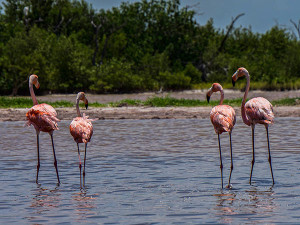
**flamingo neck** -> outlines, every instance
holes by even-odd
[[[242,101],[241,112],[243,121],[246,125],[250,126],[251,123],[250,122],[246,114],[245,105],[246,101],[250,86],[250,77],[249,73],[246,72],[245,74],[247,82],[245,91],[244,96]]]
[[[222,105],[223,104],[224,96],[224,92],[222,88],[220,91],[221,94],[220,101],[219,105]]]
[[[76,101],[76,105],[77,115],[79,117],[81,117],[81,115],[79,107],[79,101],[80,101],[77,97]]]
[[[35,95],[33,88],[33,86],[32,82],[29,82],[29,85],[30,93],[33,103],[33,105],[37,105],[38,103],[38,102]]]

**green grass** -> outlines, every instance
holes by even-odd
[[[0,100],[0,108],[28,108],[32,107],[32,100],[30,98],[18,97],[2,97],[1,95]]]
[[[31,108],[33,104],[32,100],[31,98],[21,97],[6,97],[0,96],[0,108]],[[54,107],[73,107],[74,105],[74,104],[68,101],[62,101],[48,102],[46,101],[42,102],[42,101],[38,103],[45,103],[50,104]]]
[[[288,98],[284,99],[276,100],[272,101],[273,106],[290,106],[299,105],[300,103],[300,98]]]
[[[167,96],[168,97],[151,97],[144,101],[132,99],[126,99],[116,102],[111,102],[107,104],[102,104],[97,102],[89,103],[89,107],[111,107],[134,106],[162,107],[180,107],[178,106],[185,107],[210,106],[214,106],[219,104],[219,100],[208,102],[204,100],[190,99],[178,99]],[[28,108],[32,107],[32,99],[25,97],[4,97],[0,96],[0,108]],[[285,99],[275,100],[271,102],[274,106],[287,106],[300,105],[300,98],[287,98]],[[65,107],[75,107],[75,104],[73,102],[65,101],[45,102],[39,102],[44,103],[51,104],[54,108]],[[238,98],[236,99],[224,100],[224,104],[234,106],[240,106],[243,98]],[[84,107],[84,103],[80,103],[80,107]]]

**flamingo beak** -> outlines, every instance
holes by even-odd
[[[238,78],[238,74],[237,73],[239,72],[235,72],[232,77],[232,84],[234,88],[235,84],[235,83]]]
[[[234,88],[235,86],[235,82],[232,78],[232,84]]]
[[[209,104],[210,98],[210,96],[209,95],[205,96],[207,97],[207,101]]]
[[[86,109],[88,109],[88,100],[86,98],[85,105]]]
[[[207,101],[209,103],[211,95],[212,95],[212,86],[208,91],[206,95]]]
[[[35,86],[38,90],[40,86],[40,85],[38,81],[36,81]]]

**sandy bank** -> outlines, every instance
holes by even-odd
[[[114,108],[110,107],[103,108],[90,108],[87,110],[81,110],[84,112],[91,118],[106,119],[178,119],[201,118],[209,118],[211,107],[118,107]],[[0,109],[0,121],[25,121],[25,115],[28,109]],[[282,106],[278,107],[274,107],[274,112],[276,117],[300,117],[300,106]],[[62,120],[71,120],[76,116],[76,112],[74,108],[55,108],[58,114],[58,118]],[[240,107],[235,107],[238,116],[240,116]]]

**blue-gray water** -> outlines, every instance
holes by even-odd
[[[268,161],[266,136],[264,126],[256,126],[256,162],[253,175],[253,186],[248,185],[252,153],[251,144],[251,129],[238,120],[232,135],[233,143],[234,168],[232,176],[233,190],[225,189],[221,190],[217,138],[209,119],[161,120],[99,120],[94,122],[94,135],[87,150],[86,186],[85,190],[80,190],[78,161],[76,145],[69,133],[69,121],[63,121],[59,123],[60,130],[54,133],[56,151],[61,182],[61,186],[56,186],[56,176],[54,168],[50,137],[47,133],[40,133],[41,149],[41,166],[39,179],[40,185],[35,184],[36,166],[36,137],[33,127],[23,127],[24,122],[0,122],[0,178],[0,224],[171,224],[191,224],[214,223],[253,224],[300,223],[300,173],[299,134],[300,118],[277,118],[275,123],[270,129],[271,147],[275,182],[275,186],[271,188],[271,178]],[[230,165],[229,138],[227,134],[221,134],[221,141],[223,152],[224,174],[224,187],[228,180]]]

